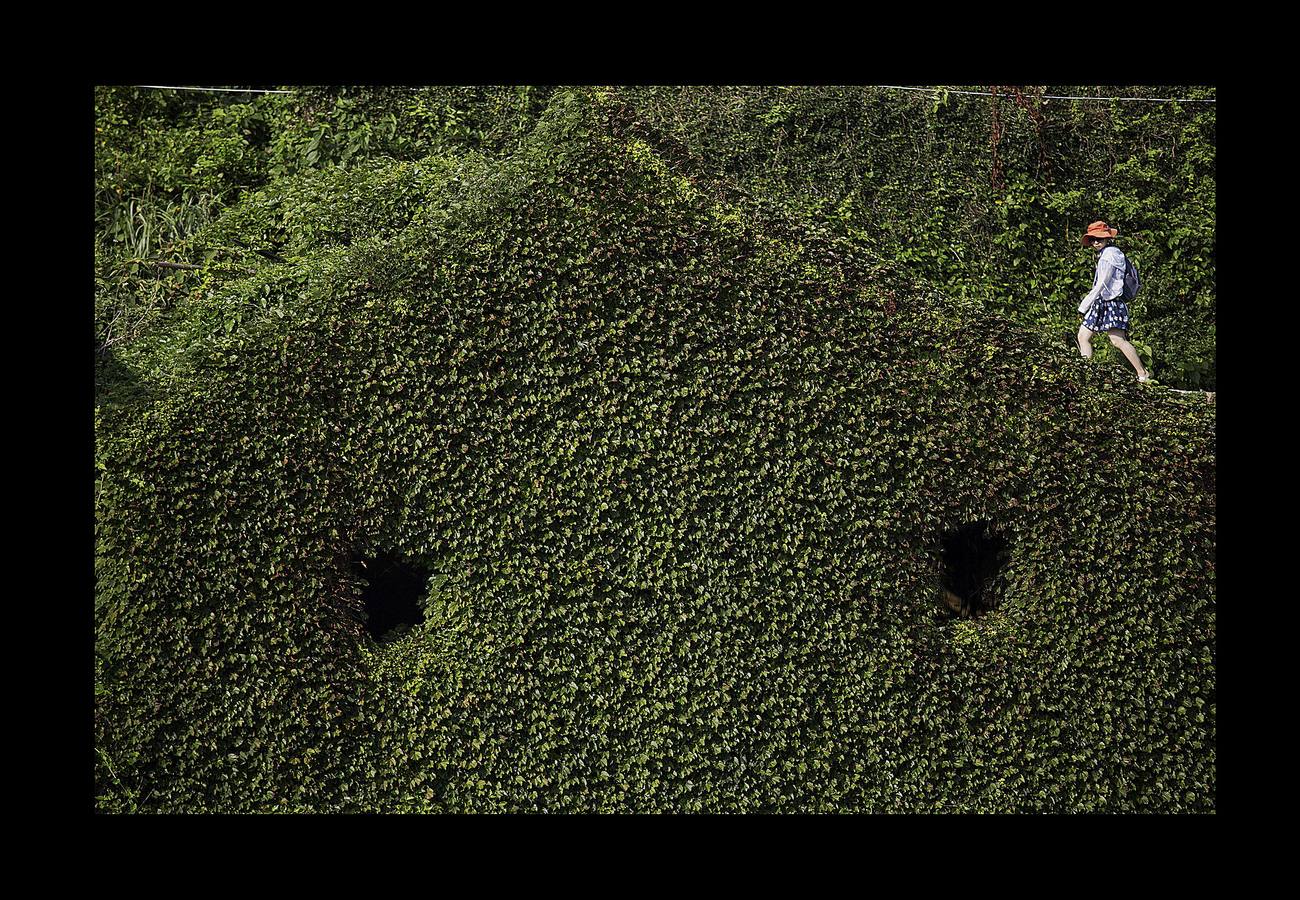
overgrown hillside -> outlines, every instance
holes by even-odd
[[[917,274],[913,259],[887,260],[873,236],[692,163],[627,91],[559,90],[504,142],[488,130],[326,170],[262,171],[166,247],[198,267],[167,274],[169,296],[112,348],[97,414],[96,793],[102,811],[1213,811],[1215,783],[1215,464],[1213,407],[1080,359],[1053,337]],[[394,566],[419,576],[420,622],[379,632],[367,593]],[[940,604],[943,586],[979,595],[979,616],[953,620]],[[123,259],[105,238],[102,260]]]

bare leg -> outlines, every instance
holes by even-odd
[[[1109,329],[1107,333],[1112,344],[1121,351],[1133,366],[1139,377],[1143,379],[1148,378],[1148,372],[1144,367],[1136,350],[1126,338],[1126,332],[1121,329]]]
[[[1077,335],[1077,340],[1080,351],[1084,358],[1091,358],[1093,351],[1091,344],[1091,338],[1096,333],[1086,327],[1081,325]]]

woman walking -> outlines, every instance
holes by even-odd
[[[1150,381],[1150,373],[1145,369],[1135,348],[1127,339],[1129,324],[1129,308],[1123,297],[1124,280],[1127,262],[1123,253],[1112,242],[1118,231],[1101,221],[1091,223],[1081,240],[1085,246],[1091,245],[1099,254],[1093,286],[1080,304],[1079,311],[1084,317],[1077,336],[1080,352],[1086,359],[1092,356],[1091,338],[1097,333],[1105,332],[1114,346],[1122,352],[1137,372],[1139,382]]]

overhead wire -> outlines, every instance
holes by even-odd
[[[138,85],[134,87],[146,89],[179,90],[206,92],[227,92],[273,94],[290,94],[295,92],[290,90],[256,89],[226,88],[204,87],[172,86]]]
[[[1217,99],[1185,98],[1127,97],[1118,96],[1102,97],[1079,95],[1044,95],[1040,99],[1049,100],[1088,100],[1132,102],[1217,103]],[[216,88],[172,86],[135,85],[139,88],[153,89],[274,94],[290,94],[295,92],[291,90]],[[952,89],[944,87],[925,87],[886,85],[871,85],[881,89],[981,96],[995,96],[994,92]]]
[[[1166,98],[1140,97],[1100,97],[1076,95],[1042,95],[1040,99],[1067,100],[1143,101],[1155,102],[1217,103],[1216,99]],[[930,88],[889,85],[874,85],[883,89],[984,96],[994,96],[993,92],[950,89],[942,87]]]

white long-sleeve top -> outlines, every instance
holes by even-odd
[[[1105,248],[1099,256],[1092,288],[1080,303],[1079,312],[1085,313],[1097,299],[1112,300],[1122,295],[1126,268],[1126,258],[1118,248],[1112,245]]]

